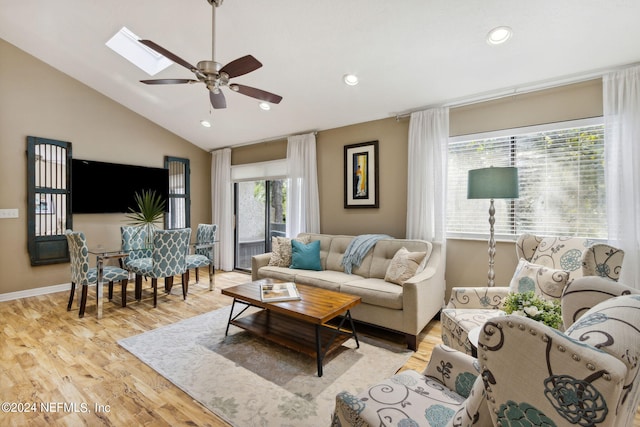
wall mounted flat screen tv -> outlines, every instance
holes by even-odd
[[[144,190],[153,190],[162,197],[165,202],[165,211],[168,212],[169,179],[168,169],[102,162],[89,160],[73,159],[71,172],[72,178],[71,186],[72,212],[76,214],[87,213],[128,213],[130,207],[135,208],[135,193]]]

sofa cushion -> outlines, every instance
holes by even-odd
[[[297,270],[293,270],[287,267],[267,266],[263,266],[258,271],[258,279],[271,278],[288,282],[295,281],[295,274]]]
[[[382,279],[370,278],[362,278],[343,283],[340,287],[340,292],[356,295],[362,297],[362,303],[394,309],[401,310],[403,307],[403,288],[394,284],[387,282]],[[354,277],[352,274],[350,277]]]
[[[505,311],[494,309],[460,309],[444,308],[441,312],[442,339],[444,344],[457,350],[465,353],[471,355],[473,354],[474,348],[469,339],[469,332],[473,329],[481,326],[488,320],[494,317],[506,315]]]
[[[306,270],[295,270],[295,282],[297,283],[311,285],[335,291],[340,291],[340,286],[347,281],[354,280],[354,275],[349,275],[347,273],[329,270],[318,271]],[[359,275],[355,277],[360,279]]]
[[[533,291],[538,295],[550,300],[559,300],[565,287],[568,282],[569,277],[569,273],[562,270],[558,270],[531,263],[524,259],[520,259],[510,284],[510,292],[521,293]]]
[[[290,268],[294,269],[313,270],[319,271],[322,270],[320,259],[320,241],[313,241],[307,244],[302,243],[294,239],[292,242],[292,252]]]
[[[291,264],[292,244],[291,243],[292,239],[285,237],[274,236],[272,239],[272,251],[268,266],[289,267]],[[310,242],[310,236],[301,236],[294,239],[306,244]]]
[[[344,271],[344,266],[341,264],[346,250],[354,237],[352,236],[341,236],[335,236],[331,242],[330,248],[327,256],[325,270]],[[369,251],[362,261],[359,266],[353,266],[352,273],[359,276],[368,277],[372,258],[372,251]]]
[[[414,276],[422,261],[426,255],[426,252],[410,252],[404,247],[403,247],[397,251],[390,263],[385,275],[384,280],[398,285],[402,285],[407,280]]]
[[[354,426],[379,426],[383,425],[404,426],[438,426],[455,425],[453,418],[459,411],[464,411],[465,398],[454,391],[449,389],[437,378],[424,376],[413,370],[406,370],[374,385],[356,396],[344,391],[339,393],[336,397],[336,406],[333,425]],[[463,375],[464,380],[459,382],[471,384],[475,390],[482,390],[481,378],[476,386],[476,377]],[[486,418],[485,423],[479,422],[478,425],[486,425]]]

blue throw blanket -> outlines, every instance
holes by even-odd
[[[391,236],[383,234],[365,234],[354,237],[346,249],[342,260],[342,264],[346,273],[351,274],[352,268],[360,265],[363,259],[369,251],[376,243],[378,241],[384,239],[391,239]]]

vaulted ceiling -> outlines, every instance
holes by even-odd
[[[227,109],[211,109],[205,85],[143,85],[139,80],[154,78],[194,78],[188,70],[176,64],[151,77],[104,45],[123,25],[142,38],[150,39],[191,63],[211,59],[212,29],[211,5],[205,0],[124,0],[102,1],[72,0],[0,0],[0,37],[174,133],[207,150],[374,120],[418,109],[496,93],[508,93],[530,87],[580,79],[640,61],[640,0],[480,0],[226,0],[216,11],[215,60],[223,64],[250,53],[264,66],[234,81],[281,95],[284,100],[269,111],[260,110],[257,100],[226,89]],[[489,30],[500,25],[513,28],[513,37],[504,45],[490,46],[485,39]],[[355,86],[346,86],[341,78],[348,73],[356,73],[361,81]],[[211,128],[201,127],[200,120],[210,120]]]

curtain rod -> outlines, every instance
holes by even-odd
[[[288,137],[309,134],[307,133],[312,133],[317,136],[318,131],[310,131],[308,132],[297,133],[295,134],[284,135],[277,137],[270,138],[237,144],[229,147],[224,147],[213,149],[209,151],[211,153],[215,151],[219,150],[223,148],[233,148],[245,146],[276,141],[287,139]]]
[[[611,72],[620,70],[640,64],[640,63],[632,63],[613,68],[599,69],[586,73],[566,76],[559,79],[539,81],[526,86],[509,88],[488,92],[478,94],[471,97],[461,98],[449,101],[442,104],[434,104],[411,110],[404,113],[397,114],[395,117],[397,121],[410,117],[413,112],[423,111],[431,108],[448,107],[458,107],[505,98],[511,96],[529,93],[587,81],[601,78],[606,74]]]

